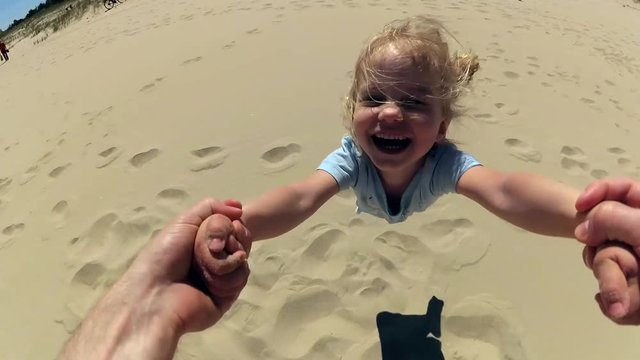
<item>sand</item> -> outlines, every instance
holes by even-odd
[[[52,359],[94,302],[122,272],[144,243],[173,216],[203,197],[234,198],[247,202],[272,187],[303,179],[336,146],[344,132],[340,102],[347,89],[354,60],[364,39],[388,20],[422,13],[442,19],[463,45],[479,53],[482,67],[465,99],[466,115],[456,120],[449,135],[488,166],[507,171],[533,171],[580,188],[603,176],[640,176],[640,84],[640,13],[629,0],[503,1],[325,1],[130,0],[111,11],[97,13],[45,38],[27,38],[13,45],[10,62],[0,65],[0,299],[0,360]],[[421,315],[432,294],[445,300],[442,341],[446,359],[462,360],[638,359],[638,330],[615,326],[602,316],[592,298],[598,286],[581,262],[581,247],[575,241],[532,235],[501,221],[461,196],[445,196],[427,211],[393,227],[368,215],[355,215],[353,194],[345,193],[333,199],[300,227],[277,239],[257,244],[250,258],[253,276],[238,302],[215,328],[183,338],[177,359],[378,359],[381,353],[374,316],[382,311]]]

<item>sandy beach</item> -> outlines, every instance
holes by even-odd
[[[99,11],[45,38],[26,38],[11,45],[11,60],[0,65],[0,360],[52,359],[92,305],[120,275],[147,240],[171,218],[205,196],[251,201],[266,190],[304,178],[338,145],[344,133],[340,101],[347,91],[355,59],[366,38],[391,19],[422,14],[440,19],[464,46],[480,55],[480,70],[469,93],[464,96],[465,115],[455,120],[448,136],[486,165],[505,171],[532,171],[580,188],[604,176],[640,176],[640,6],[629,0],[420,1],[342,0],[293,1],[129,0],[110,11]],[[381,359],[375,316],[381,311],[422,315],[433,294],[444,300],[442,345],[448,360],[554,360],[639,359],[638,329],[616,326],[601,315],[593,298],[598,285],[582,262],[580,243],[528,233],[500,220],[463,196],[445,196],[432,207],[397,226],[355,211],[355,198],[350,192],[339,194],[300,227],[277,239],[257,243],[249,259],[252,272],[248,286],[230,312],[214,328],[182,339],[176,359]]]

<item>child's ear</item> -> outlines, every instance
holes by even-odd
[[[446,139],[446,134],[448,129],[449,123],[450,125],[450,120],[444,119],[440,124],[438,131],[437,140],[440,141]]]

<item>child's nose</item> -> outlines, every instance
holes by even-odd
[[[394,102],[390,102],[392,103],[387,103],[382,106],[378,115],[379,120],[384,121],[402,121],[402,109]]]

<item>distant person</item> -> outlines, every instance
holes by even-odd
[[[6,44],[2,41],[0,39],[0,58],[2,58],[2,60],[7,61],[9,60],[8,54],[9,50],[7,49]]]

